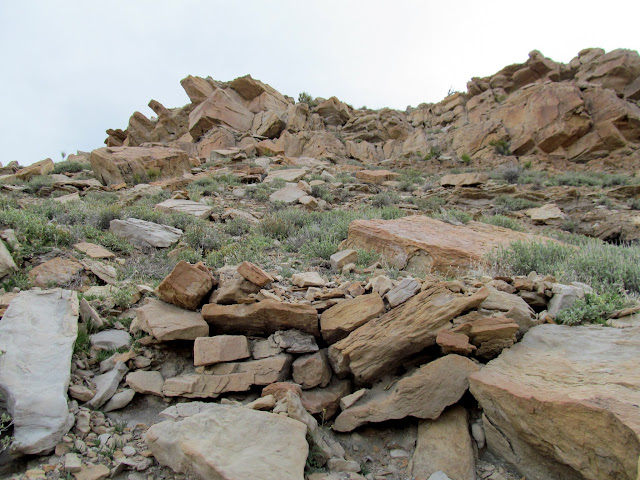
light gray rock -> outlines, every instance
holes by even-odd
[[[108,412],[121,409],[128,405],[132,401],[134,397],[136,392],[132,389],[124,389],[123,391],[119,392],[112,396],[110,400],[104,405],[103,410],[105,413]]]
[[[80,317],[83,322],[87,323],[91,322],[94,326],[98,327],[102,327],[104,323],[102,319],[97,312],[89,303],[85,298],[81,298],[79,305]]]
[[[96,387],[96,394],[86,405],[96,409],[105,404],[114,394],[117,389],[120,382],[128,370],[128,368],[124,362],[119,361],[111,371],[97,376],[92,379]]]
[[[345,265],[351,263],[356,263],[358,256],[357,251],[352,249],[348,249],[337,252],[330,257],[330,263],[332,269],[337,271],[341,269]]]
[[[182,420],[210,409],[216,407],[217,403],[193,401],[191,402],[179,403],[173,406],[167,408],[158,414],[159,417],[170,420]]]
[[[434,473],[427,479],[430,480],[451,480],[444,472],[440,471]]]
[[[0,241],[0,279],[1,279],[18,269],[11,255],[1,239]]]
[[[200,203],[189,200],[169,199],[156,205],[154,209],[169,213],[175,212],[186,213],[207,220],[213,211],[213,207]]]
[[[131,337],[129,333],[123,330],[111,329],[99,332],[90,336],[91,345],[96,348],[105,350],[116,349],[129,346],[131,343]]]
[[[385,296],[391,307],[393,308],[405,302],[416,294],[420,290],[421,286],[415,279],[409,277],[403,279],[399,284],[391,289]]]
[[[110,231],[127,239],[132,243],[139,246],[149,246],[161,248],[165,248],[170,246],[177,242],[183,234],[183,230],[168,226],[133,218],[129,218],[126,220],[112,220],[110,223]]]
[[[299,354],[304,353],[312,353],[318,351],[319,348],[313,335],[296,330],[287,330],[283,331],[278,331],[270,336],[269,339],[277,346],[288,353],[295,353]]]
[[[166,421],[150,426],[145,438],[150,450],[161,465],[167,466],[176,472],[188,474],[204,479],[231,480],[236,479],[287,480],[302,480],[309,447],[305,439],[307,428],[303,423],[281,415],[224,405],[216,405],[205,411],[179,421]]]
[[[297,203],[300,198],[305,196],[307,194],[305,192],[294,185],[293,185],[283,187],[283,188],[272,193],[269,197],[270,202],[280,202],[288,204]]]
[[[531,307],[519,296],[498,290],[492,287],[487,287],[490,292],[489,296],[480,304],[480,309],[503,312],[507,318],[514,320],[519,326],[518,333],[519,338],[531,328],[537,324],[535,313]]]
[[[586,293],[590,294],[593,293],[593,289],[589,286],[578,282],[576,282],[571,285],[566,285],[558,283],[553,284],[552,290],[553,296],[549,301],[547,307],[547,312],[551,317],[555,318],[560,310],[569,309],[579,299],[584,299]]]
[[[307,173],[307,169],[283,169],[279,170],[271,170],[264,180],[265,183],[269,183],[273,181],[278,179],[282,179],[288,182],[296,182],[303,178]]]
[[[156,299],[151,299],[146,304],[141,307],[137,308],[137,317],[131,325],[132,331],[135,324],[140,329],[147,332],[160,341],[179,340],[194,340],[199,337],[209,336],[209,326],[205,321],[200,313],[183,309]]]
[[[135,391],[142,394],[150,394],[163,397],[163,391],[164,379],[161,373],[157,371],[144,371],[138,370],[128,374],[126,378],[126,383]]]
[[[9,411],[13,418],[16,453],[38,454],[50,452],[73,425],[74,417],[69,412],[67,404],[67,391],[70,380],[70,369],[74,343],[77,337],[78,301],[76,292],[59,289],[38,291],[33,290],[20,293],[11,302],[0,323],[0,350],[5,353],[0,356],[0,386]]]

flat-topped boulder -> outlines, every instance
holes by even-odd
[[[321,331],[323,337],[326,342],[330,344],[335,342],[345,337],[352,331],[376,317],[384,313],[385,307],[381,296],[376,293],[366,295],[361,295],[352,299],[344,300],[328,309],[323,312],[320,319]]]
[[[309,305],[288,303],[275,300],[265,300],[252,304],[243,304],[229,305],[207,304],[202,307],[202,315],[214,333],[258,335],[267,335],[280,330],[295,329],[315,336],[319,335],[317,310]]]
[[[180,177],[190,172],[191,167],[187,153],[181,149],[162,146],[153,146],[151,147],[103,147],[92,151],[90,159],[94,175],[103,185],[110,185],[122,183],[133,184],[155,179],[166,179]]]
[[[85,242],[81,242],[73,245],[75,249],[76,249],[92,258],[97,259],[107,259],[116,257],[114,253],[99,245],[93,243]]]
[[[4,353],[0,357],[0,387],[13,420],[14,449],[21,454],[45,454],[51,451],[74,424],[74,416],[69,411],[67,404],[67,391],[70,380],[71,360],[78,327],[78,301],[76,293],[68,290],[55,289],[49,290],[20,292],[11,302],[0,323],[0,349]]]
[[[147,304],[141,307],[137,308],[137,318],[136,323],[141,330],[145,331],[158,340],[162,341],[177,340],[194,340],[199,337],[209,336],[209,326],[204,320],[201,314],[183,309],[156,299],[151,299]]]
[[[176,472],[186,474],[191,478],[230,480],[236,479],[287,480],[300,480],[304,478],[304,470],[308,452],[308,445],[306,440],[307,426],[301,422],[285,416],[233,406],[210,404],[206,410],[178,421],[166,421],[154,425],[146,432],[146,442],[154,456],[161,465],[167,466]]]
[[[168,213],[178,212],[192,215],[207,220],[213,211],[213,207],[202,203],[189,200],[175,199],[168,199],[156,205],[154,209]]]
[[[363,182],[377,184],[382,184],[387,181],[394,180],[400,176],[399,174],[388,170],[363,170],[356,172],[356,178],[363,181]]]
[[[479,222],[472,221],[465,225],[455,225],[425,216],[416,215],[392,220],[355,220],[350,225],[346,245],[351,248],[371,250],[381,254],[384,259],[399,268],[414,268],[428,271],[435,270],[448,275],[465,272],[481,260],[483,256],[496,247],[509,244],[514,241],[554,241],[545,237],[537,236]]]
[[[487,182],[489,178],[486,174],[475,172],[474,173],[452,174],[448,174],[443,176],[440,181],[440,185],[444,187],[470,187],[482,185]]]
[[[489,450],[513,464],[527,478],[599,479],[610,478],[633,480],[637,479],[640,450],[640,371],[637,367],[640,361],[640,328],[619,329],[594,326],[575,327],[554,325],[542,325],[531,328],[523,339],[470,377],[470,390],[484,410],[484,426]]]
[[[116,234],[124,237],[132,243],[141,246],[148,246],[160,248],[166,248],[177,242],[183,234],[183,230],[166,225],[159,224],[134,218],[129,218],[125,220],[118,219],[110,221],[110,230]]]
[[[263,181],[267,183],[277,180],[284,180],[287,182],[297,182],[307,175],[308,172],[307,169],[299,168],[298,169],[294,168],[292,169],[271,170],[267,176]]]

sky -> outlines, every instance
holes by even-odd
[[[14,159],[24,166],[48,157],[60,162],[62,152],[88,151],[104,146],[106,128],[125,128],[134,110],[153,116],[147,105],[152,98],[169,108],[183,106],[189,101],[178,81],[189,74],[228,81],[248,73],[295,99],[301,91],[325,98],[335,96],[357,108],[404,108],[443,99],[450,89],[464,91],[469,78],[489,76],[508,64],[525,62],[534,48],[556,61],[567,63],[583,48],[591,47],[640,49],[638,25],[640,2],[610,0],[606,2],[543,0],[532,2],[502,1],[322,0],[252,0],[109,0],[0,0],[0,162],[5,165]]]

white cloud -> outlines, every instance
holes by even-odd
[[[554,60],[568,62],[580,49],[593,46],[638,49],[637,22],[640,6],[637,2],[609,1],[605,8],[600,4],[540,1],[535,4],[501,1],[486,2],[380,1],[287,1],[121,0],[106,2],[32,0],[0,4],[0,91],[2,152],[0,158],[4,164],[16,158],[23,166],[47,157],[60,159],[60,151],[90,150],[102,146],[106,128],[125,128],[130,115],[136,110],[151,115],[146,105],[152,97],[168,107],[181,106],[189,101],[178,83],[188,73],[227,81],[247,73],[294,97],[302,90],[323,98],[334,95],[355,106],[404,108],[408,105],[439,101],[451,87],[462,91],[472,76],[488,76],[506,65],[525,61],[530,50],[537,49]]]

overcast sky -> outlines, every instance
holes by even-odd
[[[584,47],[640,49],[640,2],[632,0],[599,2],[581,1],[472,1],[284,0],[227,1],[183,0],[56,0],[0,0],[0,163],[18,160],[23,166],[48,157],[60,161],[60,152],[88,151],[103,146],[106,128],[126,128],[130,115],[137,110],[152,116],[147,104],[152,98],[171,108],[189,103],[178,81],[189,74],[227,81],[248,73],[295,99],[301,91],[327,98],[333,95],[354,106],[403,108],[441,100],[450,88],[464,91],[470,77],[491,75],[508,64],[526,62],[528,52],[534,49],[557,61],[568,62]]]

